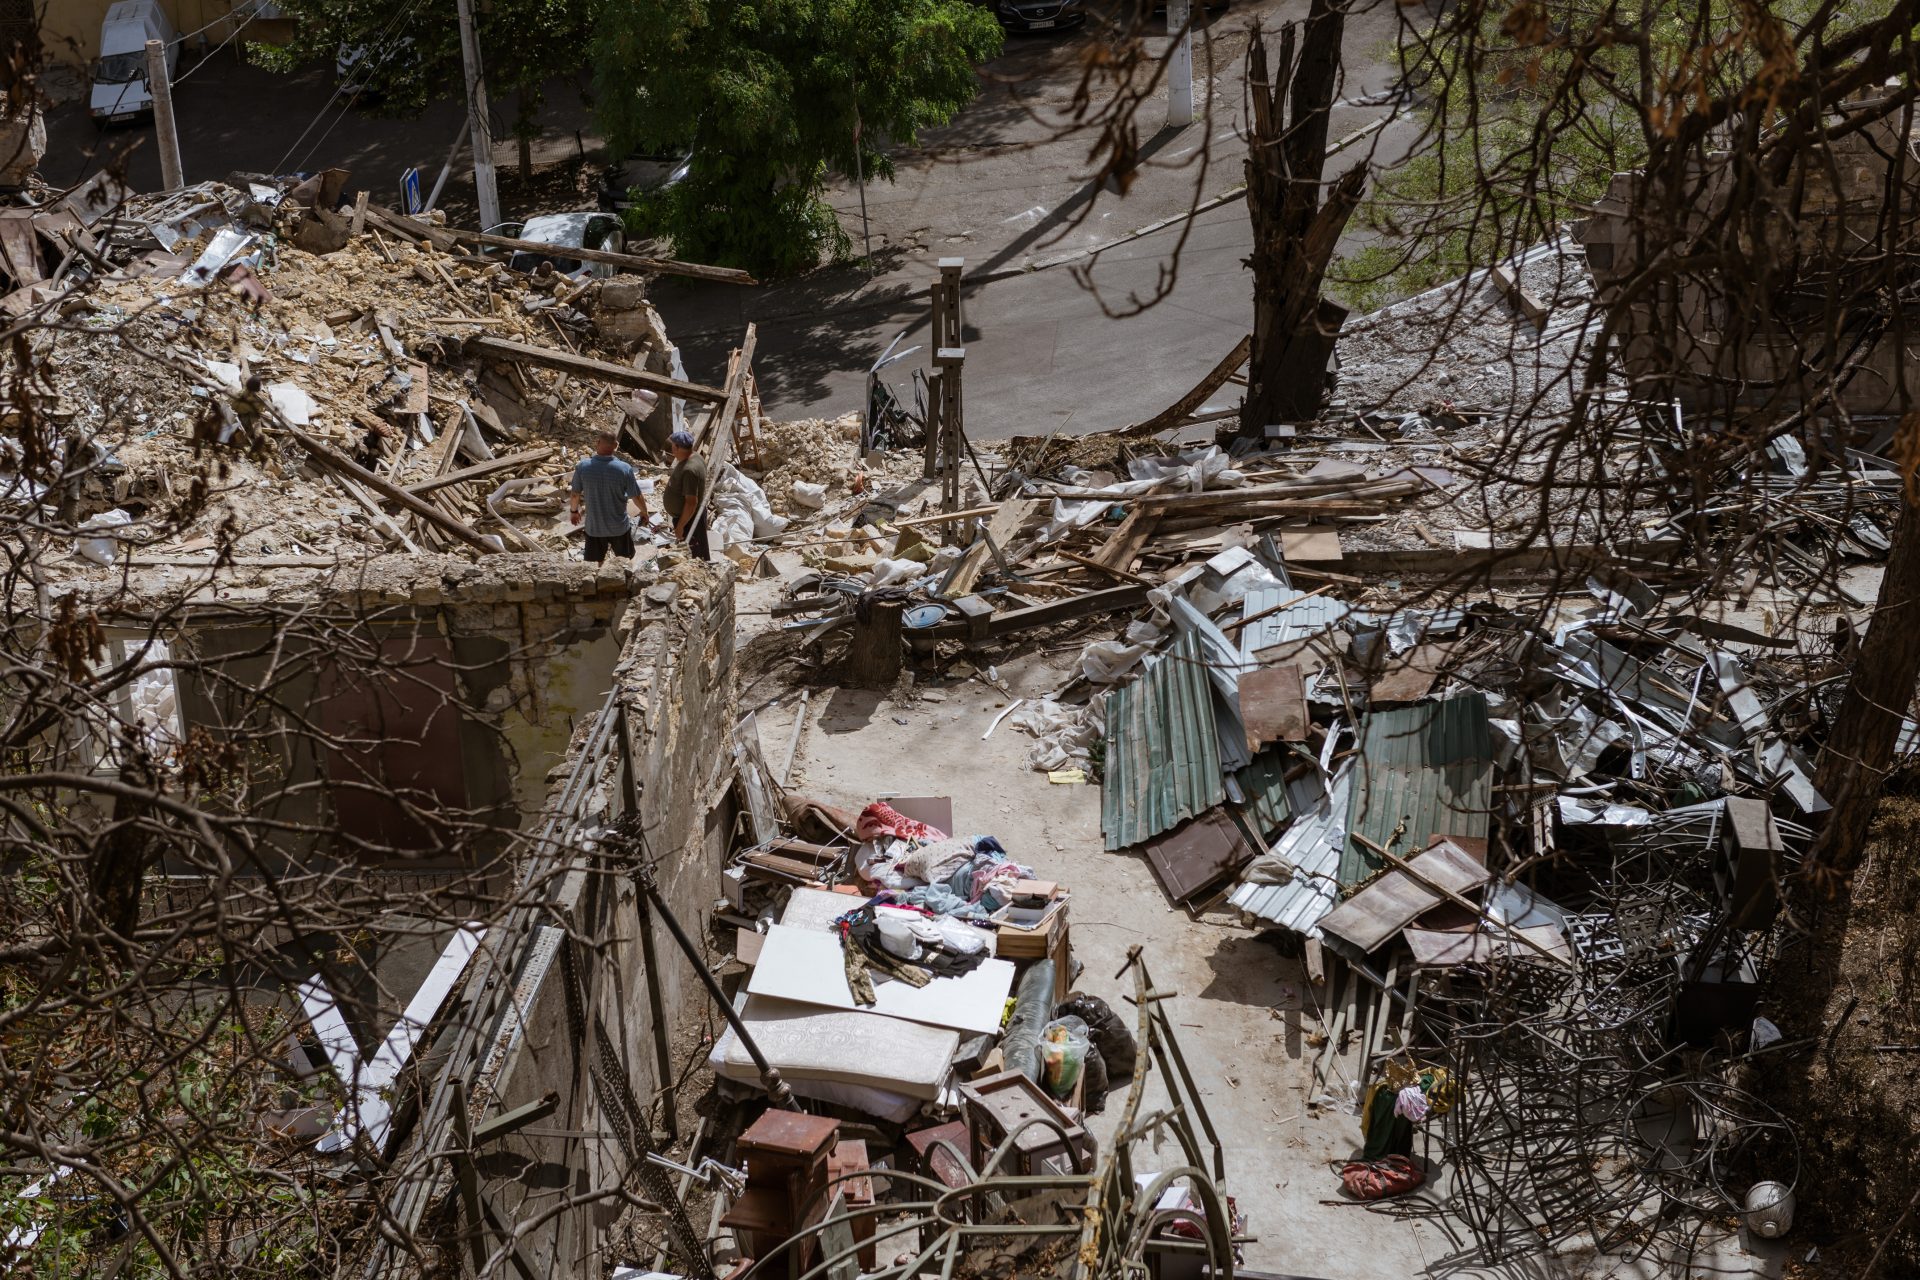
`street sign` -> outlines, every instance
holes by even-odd
[[[409,167],[403,172],[401,180],[401,201],[404,213],[411,216],[420,213],[425,209],[422,198],[420,170],[416,167]]]

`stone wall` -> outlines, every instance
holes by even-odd
[[[508,1015],[475,1082],[472,1111],[478,1120],[556,1093],[560,1108],[536,1133],[512,1135],[493,1145],[479,1162],[485,1194],[501,1218],[519,1224],[522,1255],[543,1278],[600,1277],[608,1260],[599,1253],[606,1228],[624,1207],[613,1191],[651,1142],[649,1118],[660,1078],[648,982],[655,983],[669,1034],[706,995],[690,962],[658,919],[650,922],[655,969],[649,974],[631,870],[599,857],[594,835],[637,809],[663,897],[690,937],[704,939],[732,826],[730,730],[735,718],[731,569],[683,566],[639,596],[616,676],[618,714],[577,821],[562,825],[550,863],[535,868],[533,892],[548,894],[540,920],[512,959],[519,1015]],[[584,717],[574,751],[587,750],[593,727]],[[548,808],[561,802],[562,777]]]
[[[395,716],[394,697],[430,703],[417,689],[426,679],[444,680],[452,714],[427,725],[448,762],[439,782],[458,788],[460,805],[480,812],[499,838],[453,851],[419,849],[410,868],[483,864],[505,848],[528,814],[537,814],[578,722],[603,702],[628,629],[630,604],[652,580],[651,571],[624,564],[596,566],[544,556],[496,556],[475,563],[451,557],[388,557],[320,574],[281,572],[262,582],[200,584],[181,602],[139,592],[136,601],[179,618],[176,647],[183,656],[221,659],[231,685],[188,673],[179,699],[186,725],[215,731],[275,709],[250,702],[252,689],[272,687],[280,704],[351,723],[374,712]],[[334,805],[303,785],[342,765],[322,758],[310,742],[288,738],[282,774],[254,801],[260,811],[319,828],[353,830]],[[351,674],[341,690],[326,671],[325,651],[377,650],[394,668],[384,694],[362,687],[381,683]],[[289,606],[324,618],[326,644],[276,643],[289,626],[271,612]],[[361,737],[405,740],[408,731],[383,733],[374,725]]]

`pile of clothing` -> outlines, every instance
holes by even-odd
[[[854,865],[865,886],[875,891],[875,903],[921,908],[933,915],[974,922],[985,921],[1012,900],[1014,883],[1035,877],[1031,868],[1013,861],[997,838],[985,835],[951,836],[922,822],[904,817],[883,802],[875,802],[862,810],[854,830],[863,843],[854,855]]]
[[[976,931],[925,909],[869,903],[833,921],[842,938],[848,984],[857,1005],[870,1006],[877,1002],[870,971],[876,970],[916,987],[923,987],[934,977],[957,977],[974,970],[988,957],[987,941]]]

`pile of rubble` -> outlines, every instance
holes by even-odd
[[[103,177],[38,211],[14,210],[4,270],[16,288],[0,302],[25,329],[35,377],[13,384],[28,401],[5,410],[52,426],[74,458],[68,492],[57,496],[17,475],[5,481],[11,499],[62,498],[97,537],[79,540],[63,570],[81,574],[131,556],[191,563],[220,547],[241,558],[329,558],[381,549],[567,550],[579,533],[565,516],[567,473],[600,428],[620,431],[636,456],[664,465],[666,435],[726,392],[689,383],[639,275],[575,278],[471,251],[441,225],[334,203],[345,175],[333,171],[302,183],[237,178],[159,196],[130,196]],[[0,476],[18,468],[17,451],[0,459]]]

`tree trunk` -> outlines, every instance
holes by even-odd
[[[903,617],[905,602],[901,600],[861,600],[856,607],[853,632],[848,655],[849,683],[855,687],[874,688],[889,688],[898,677],[903,665]]]
[[[1306,22],[1282,29],[1277,67],[1270,73],[1267,47],[1258,26],[1253,29],[1248,55],[1248,86],[1252,101],[1251,142],[1246,163],[1249,213],[1253,229],[1254,320],[1247,395],[1241,417],[1241,434],[1259,438],[1269,423],[1315,418],[1327,400],[1326,370],[1345,310],[1320,298],[1321,283],[1340,236],[1363,192],[1364,163],[1343,174],[1320,200],[1330,110],[1339,76],[1344,10],[1333,0],[1313,0]],[[1301,31],[1299,58],[1295,60],[1296,33]]]
[[[89,869],[89,886],[98,921],[112,938],[110,947],[130,955],[131,939],[139,924],[144,877],[153,853],[153,833],[144,825],[150,819],[152,806],[143,799],[120,795],[114,798],[112,816],[105,835],[97,841]],[[158,777],[136,731],[130,728],[122,731],[123,762],[119,780],[140,793],[156,789]]]
[[[517,95],[517,116],[514,130],[518,147],[518,160],[519,178],[523,185],[532,183],[531,141],[535,131],[533,121],[535,108],[526,89],[522,88]]]
[[[1848,880],[1858,862],[1904,719],[1920,675],[1920,508],[1904,504],[1870,624],[1863,639],[1842,706],[1820,759],[1815,785],[1834,808],[1811,854],[1810,869],[1817,878]]]

